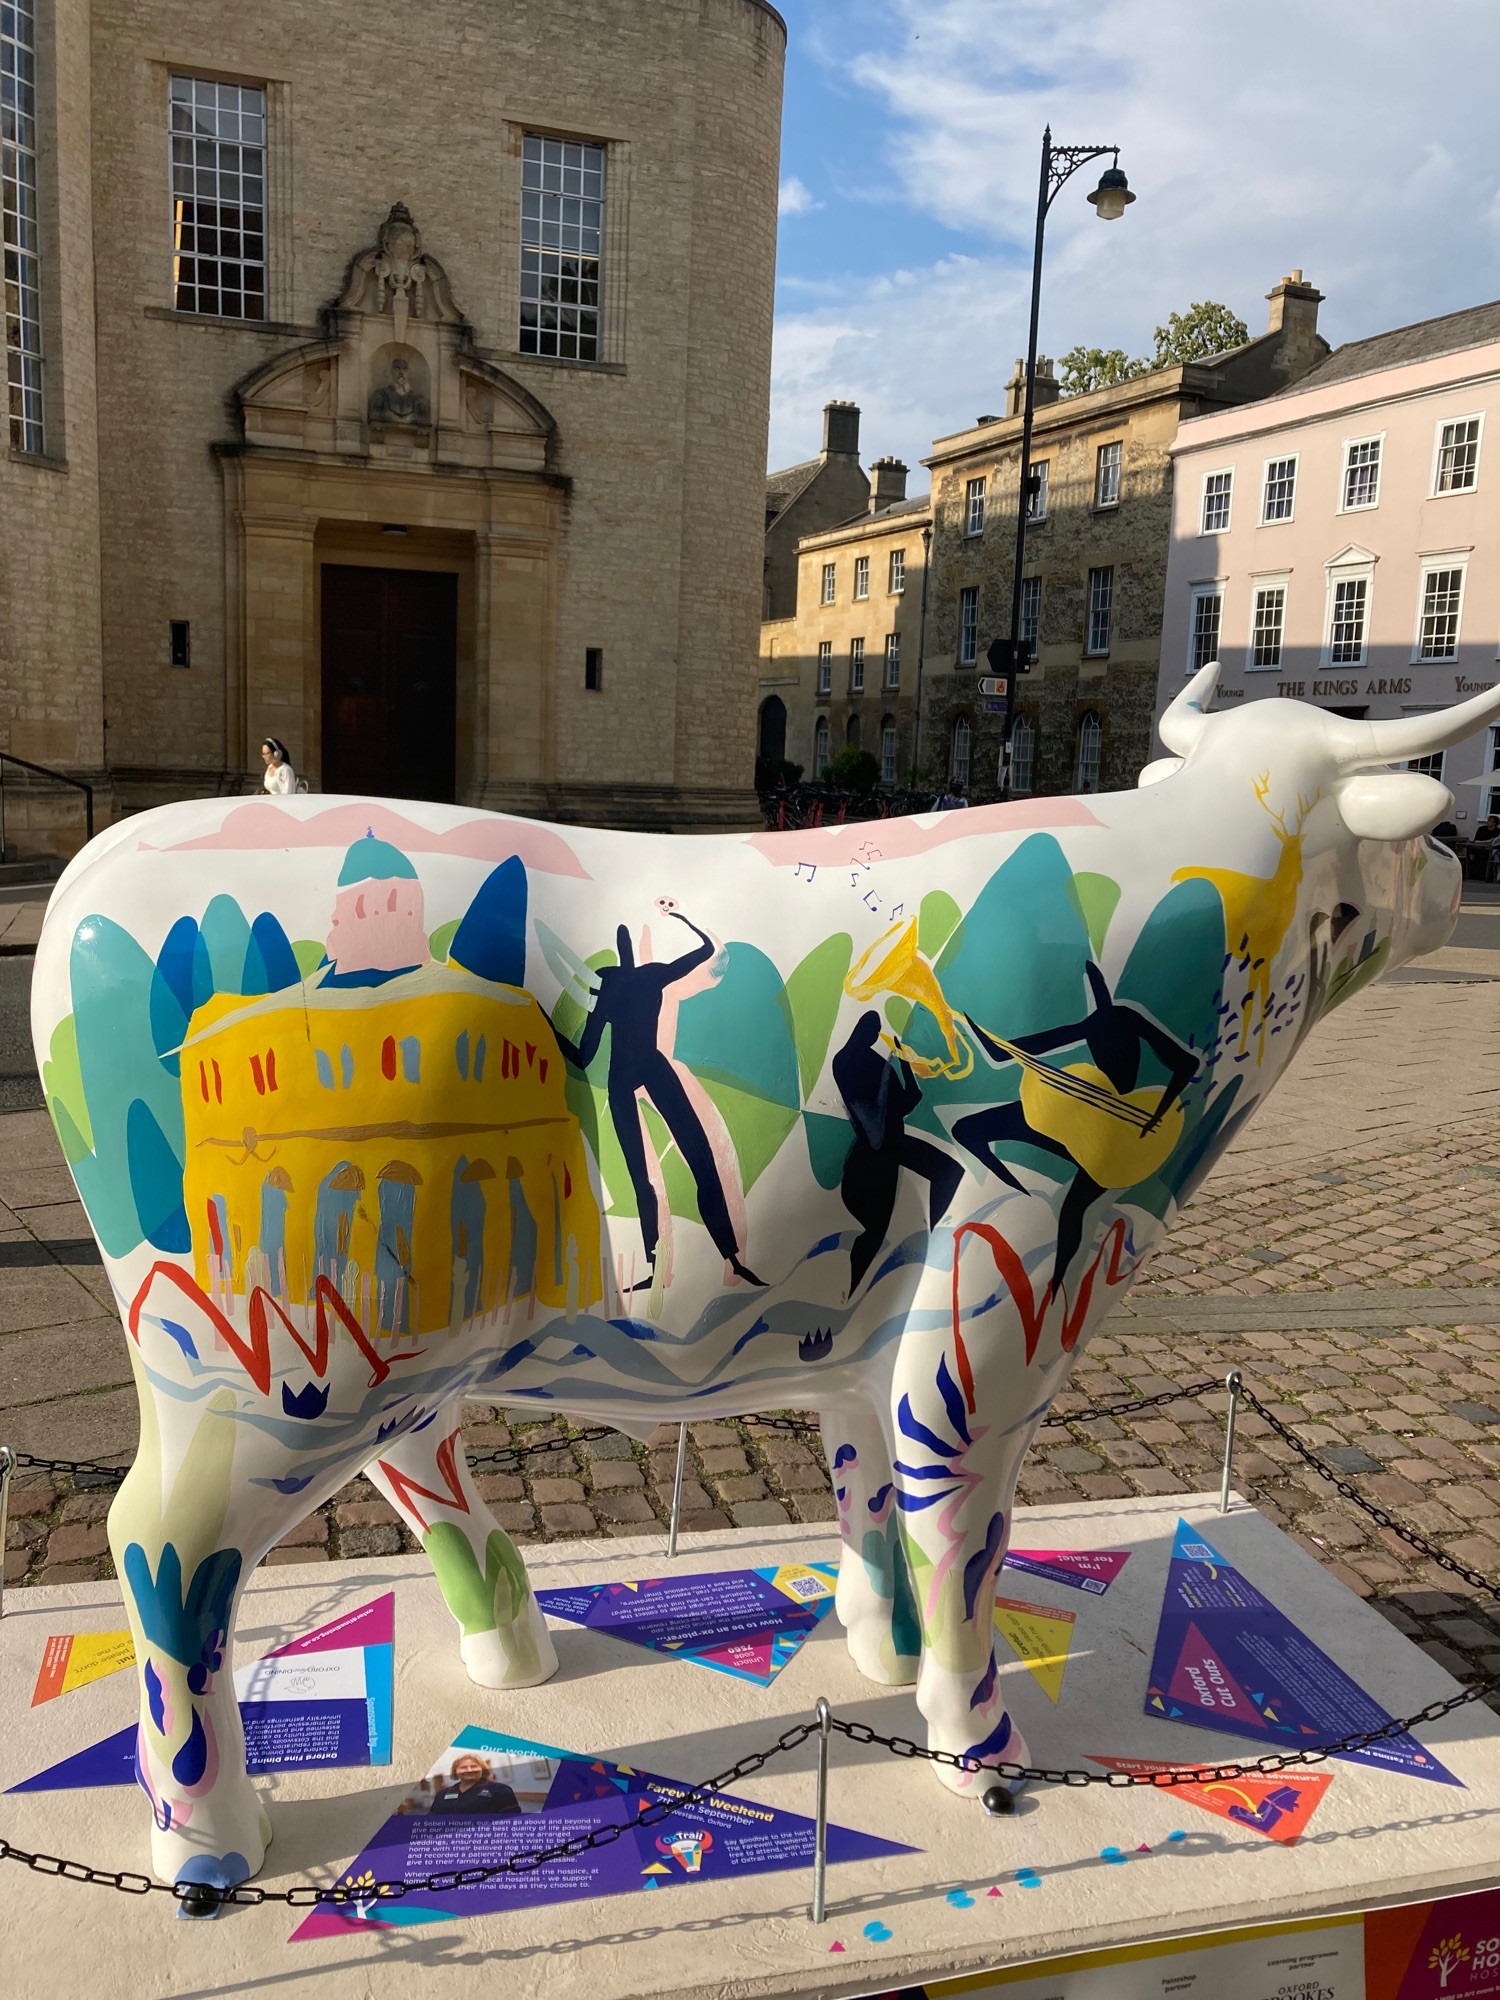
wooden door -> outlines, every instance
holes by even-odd
[[[451,802],[455,795],[455,737],[457,577],[450,572],[322,565],[322,782],[324,791]]]

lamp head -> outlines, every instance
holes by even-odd
[[[1086,198],[1093,204],[1100,219],[1110,221],[1120,218],[1129,204],[1135,201],[1136,197],[1129,187],[1126,176],[1116,164],[1101,173],[1098,185]]]

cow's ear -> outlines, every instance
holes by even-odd
[[[1337,788],[1337,804],[1345,825],[1356,837],[1393,842],[1407,840],[1430,831],[1454,806],[1453,795],[1438,780],[1420,773],[1389,771],[1377,773],[1369,772],[1344,779]]]
[[[1182,767],[1185,760],[1178,756],[1169,756],[1149,763],[1141,770],[1137,780],[1138,788],[1157,783],[1169,777]]]

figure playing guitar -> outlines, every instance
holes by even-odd
[[[1019,1099],[964,1116],[953,1125],[953,1140],[1009,1185],[1025,1193],[1024,1185],[993,1150],[997,1142],[1018,1142],[1038,1147],[1070,1162],[1075,1170],[1059,1214],[1056,1257],[1048,1292],[1058,1294],[1081,1243],[1088,1208],[1106,1191],[1138,1185],[1161,1168],[1176,1146],[1183,1124],[1180,1096],[1199,1069],[1199,1058],[1134,1006],[1115,1001],[1099,968],[1090,961],[1085,967],[1094,1009],[1082,1020],[1008,1040],[992,1036],[966,1016],[979,1044],[995,1064],[1016,1060],[1024,1070]],[[1149,1050],[1168,1070],[1167,1084],[1137,1088],[1143,1050]],[[1084,1048],[1089,1060],[1058,1065],[1041,1060],[1047,1053]]]

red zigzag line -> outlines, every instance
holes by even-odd
[[[965,1222],[955,1230],[952,1275],[952,1328],[960,1377],[970,1413],[975,1411],[974,1383],[971,1366],[960,1328],[959,1279],[960,1244],[965,1235],[977,1235],[989,1245],[994,1262],[1022,1319],[1027,1366],[1033,1361],[1052,1294],[1050,1284],[1038,1301],[1020,1256],[999,1231],[989,1224]],[[1123,1218],[1113,1222],[1082,1280],[1075,1303],[1065,1311],[1059,1342],[1064,1352],[1072,1352],[1086,1318],[1095,1278],[1107,1250],[1110,1261],[1103,1277],[1107,1287],[1114,1287],[1133,1274],[1139,1260],[1122,1266],[1125,1231]]]
[[[430,1524],[412,1499],[413,1495],[466,1514],[470,1512],[469,1502],[462,1491],[455,1456],[462,1430],[456,1429],[439,1443],[435,1455],[435,1462],[446,1491],[439,1493],[420,1485],[383,1459],[378,1460],[380,1469],[391,1483],[398,1506],[413,1515],[425,1534]]]

